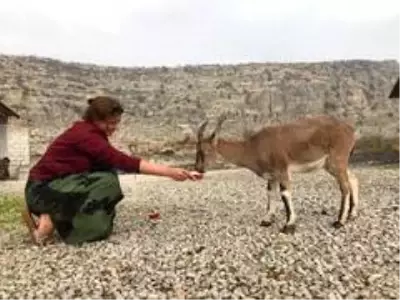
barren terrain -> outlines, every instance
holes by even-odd
[[[78,247],[68,246],[58,241],[45,247],[35,247],[28,241],[26,230],[16,220],[17,207],[16,202],[23,194],[25,180],[0,182],[0,224],[12,224],[0,230],[0,298],[272,298],[337,298],[399,298],[399,165],[377,166],[365,164],[352,166],[360,182],[360,216],[339,230],[331,227],[339,211],[340,195],[335,181],[323,171],[294,176],[293,202],[298,217],[296,234],[280,234],[285,218],[281,200],[278,221],[268,228],[258,226],[266,212],[266,187],[264,182],[248,171],[243,169],[210,171],[202,182],[174,182],[168,179],[138,175],[120,175],[125,198],[119,206],[114,233],[109,240]],[[388,99],[388,95],[399,74],[398,61],[362,61],[358,60],[312,63],[259,63],[222,66],[218,65],[147,68],[121,68],[62,62],[44,58],[0,55],[0,99],[21,115],[21,123],[29,127],[32,164],[39,157],[52,139],[82,114],[88,96],[107,94],[121,99],[126,109],[122,126],[113,140],[118,147],[153,160],[183,165],[194,163],[193,130],[204,118],[210,118],[210,127],[220,113],[227,112],[229,117],[223,128],[223,136],[240,136],[244,128],[256,128],[262,124],[279,123],[305,115],[328,113],[350,121],[361,135],[353,160],[369,161],[377,153],[384,158],[398,159],[399,113],[399,99]],[[149,221],[148,214],[153,210],[160,212],[161,220]],[[188,135],[189,143],[179,143]]]
[[[0,298],[9,298],[144,298],[265,298],[275,299],[290,298],[349,299],[372,298],[397,299],[399,295],[399,173],[397,167],[355,167],[355,173],[360,181],[360,216],[339,231],[330,225],[336,219],[339,207],[339,192],[333,178],[322,172],[294,176],[293,202],[298,216],[297,231],[293,236],[280,233],[285,220],[283,206],[281,202],[277,223],[268,228],[258,226],[266,210],[266,188],[264,183],[246,170],[210,171],[202,182],[187,182],[179,183],[155,177],[122,175],[121,180],[126,198],[118,207],[115,231],[110,240],[77,247],[67,246],[59,242],[42,248],[30,245],[26,233],[19,228],[1,235],[0,260]],[[161,213],[161,220],[153,222],[146,217],[153,209]],[[20,192],[24,182],[8,184],[8,192]],[[5,188],[5,183],[0,183],[0,190]]]

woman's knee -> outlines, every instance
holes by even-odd
[[[108,198],[110,202],[119,202],[124,197],[123,194],[120,184],[119,178],[117,173],[115,172],[109,171],[111,172],[99,172],[97,173],[98,179],[95,190],[93,192],[97,191]]]
[[[64,237],[64,241],[69,244],[78,244],[97,241],[107,239],[111,234],[113,230],[113,223],[115,215],[113,214],[109,215],[103,211],[98,211],[92,214],[88,214],[80,213],[75,216],[72,225],[72,229],[67,236]]]

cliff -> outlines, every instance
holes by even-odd
[[[182,139],[184,126],[194,128],[206,117],[213,119],[222,112],[229,112],[229,119],[222,129],[228,135],[239,135],[243,130],[244,123],[253,128],[263,123],[280,122],[307,114],[330,113],[351,121],[363,136],[398,137],[399,125],[398,99],[387,99],[391,89],[399,74],[399,65],[397,61],[373,61],[357,60],[311,63],[258,63],[231,65],[212,65],[147,68],[112,67],[64,62],[47,58],[11,56],[0,55],[0,96],[6,104],[20,113],[30,129],[31,156],[33,160],[41,154],[53,137],[81,115],[88,97],[99,94],[106,94],[119,98],[127,109],[121,127],[113,142],[127,152],[130,143],[137,141],[139,153],[148,154],[156,148],[162,152],[160,157],[168,154],[165,143]],[[239,111],[244,108],[246,123]],[[171,149],[169,153],[173,156],[178,150]],[[193,151],[185,154],[193,155]]]

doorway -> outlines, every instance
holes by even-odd
[[[7,118],[3,116],[0,115],[0,159],[6,156],[8,156],[7,141]]]

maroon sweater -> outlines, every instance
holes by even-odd
[[[42,157],[30,171],[29,176],[29,180],[49,180],[66,175],[90,171],[118,169],[130,173],[139,173],[140,158],[136,157],[132,157],[114,148],[109,142],[106,134],[93,124],[85,121],[79,121],[75,123],[51,143]]]

